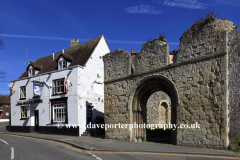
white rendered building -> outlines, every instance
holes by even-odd
[[[78,39],[72,39],[70,43],[71,47],[43,58],[39,58],[34,62],[30,62],[25,72],[17,80],[11,81],[12,90],[11,97],[11,124],[10,131],[15,132],[34,132],[54,134],[63,134],[79,136],[87,129],[85,127],[68,128],[64,127],[60,129],[56,127],[57,125],[74,124],[83,124],[83,127],[90,122],[95,123],[97,118],[104,118],[104,64],[102,58],[106,53],[110,52],[106,40],[104,36],[100,36],[79,45]]]

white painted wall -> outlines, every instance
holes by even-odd
[[[64,97],[68,97],[67,101],[68,113],[68,122],[73,124],[77,124],[78,122],[78,118],[77,94],[77,90],[73,88],[77,87],[78,73],[78,66],[77,68],[73,68],[73,70],[71,71],[67,69],[56,72],[51,74],[52,75],[45,74],[45,75],[29,77],[29,79],[25,79],[18,81],[16,81],[13,87],[13,91],[15,91],[16,92],[12,94],[11,99],[11,106],[12,104],[11,111],[11,116],[12,120],[11,122],[13,126],[34,126],[34,110],[39,110],[39,125],[41,126],[52,125],[51,123],[50,125],[51,119],[50,113],[51,111],[51,104],[49,99],[55,99]],[[20,96],[20,87],[22,86],[26,86],[26,100],[28,99],[32,99],[33,95],[33,80],[43,82],[45,82],[43,87],[42,88],[42,95],[40,99],[42,99],[43,103],[31,104],[31,109],[27,112],[28,118],[29,119],[25,120],[20,120],[21,118],[21,110],[20,106],[25,106],[23,105],[17,105],[17,101],[19,101]],[[69,89],[69,92],[65,94],[59,95],[53,95],[52,97],[52,88],[48,87],[52,85],[52,81],[56,79],[65,78],[65,75],[68,75],[70,81],[71,81],[72,85]]]
[[[100,116],[104,117],[104,83],[103,85],[104,79],[104,65],[102,57],[106,54],[110,52],[110,51],[104,37],[102,36],[91,57],[88,61],[83,70],[79,68],[78,87],[78,95],[80,109],[79,112],[79,124],[86,124],[87,116],[86,118],[86,114],[87,104],[88,106],[91,102],[93,107],[94,105],[93,112],[93,120],[96,116]],[[85,127],[84,129],[80,129],[80,134],[81,134],[85,131]]]

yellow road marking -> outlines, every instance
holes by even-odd
[[[76,147],[74,147],[70,145],[64,143],[51,140],[42,139],[40,138],[36,138],[28,137],[20,135],[14,135],[2,133],[0,133],[1,134],[11,136],[26,138],[33,139],[38,139],[61,145],[62,146],[70,149],[74,151],[84,153],[101,154],[137,154],[135,155],[140,154],[151,155],[149,154],[156,155],[161,155],[174,156],[178,156],[195,157],[199,157],[212,158],[229,159],[238,159],[240,160],[240,158],[236,157],[230,157],[220,156],[202,155],[185,154],[167,153],[163,153],[145,152],[119,152],[111,151],[113,152],[107,151],[88,151],[82,150]]]

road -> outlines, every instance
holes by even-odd
[[[82,150],[66,144],[54,141],[38,139],[28,137],[24,137],[16,135],[4,134],[0,134],[0,160],[12,160],[10,159],[19,160],[76,160],[74,159],[83,160],[149,160],[208,160],[228,160],[233,159],[240,160],[240,158],[228,157],[214,157],[205,155],[173,154],[157,153],[135,152],[110,152],[90,151]],[[9,123],[0,123],[0,132],[6,132],[6,125]]]
[[[9,160],[13,159],[18,160],[60,160],[76,160],[74,159],[83,160],[115,160],[144,160],[148,159],[155,160],[225,160],[236,159],[240,160],[240,158],[226,157],[217,157],[194,155],[169,154],[159,153],[132,152],[111,152],[89,151],[81,150],[72,146],[62,143],[48,140],[44,140],[27,137],[18,136],[16,135],[12,135],[0,134],[0,160]]]
[[[92,157],[90,154],[86,153],[77,152],[73,150],[68,148],[60,143],[50,142],[52,141],[40,140],[31,138],[27,138],[15,136],[4,135],[0,134],[0,160],[9,160],[13,159],[18,160],[67,160],[96,160],[96,158]]]

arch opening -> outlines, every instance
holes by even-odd
[[[177,113],[176,109],[178,104],[178,99],[177,92],[173,83],[169,80],[165,78],[159,77],[148,79],[142,82],[138,87],[134,95],[132,103],[132,122],[139,126],[143,125],[148,126],[154,124],[168,124],[166,123],[176,124],[177,117]],[[157,136],[155,138],[149,133],[147,128],[142,128],[133,128],[132,135],[132,140],[135,141],[141,140],[158,142],[163,137]],[[168,143],[176,144],[176,140],[177,130],[170,129],[168,132],[171,135],[168,135]],[[165,95],[165,98],[158,98],[154,100],[150,100],[155,96],[155,98],[157,94]],[[150,104],[155,106],[148,105]]]

